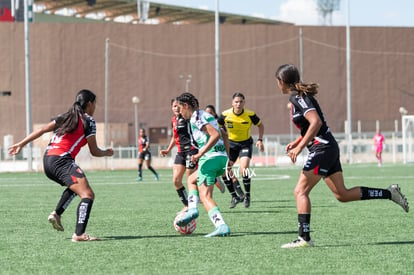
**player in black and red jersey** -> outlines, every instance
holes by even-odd
[[[75,157],[83,146],[87,144],[92,155],[97,157],[110,156],[114,155],[112,149],[101,150],[97,145],[96,136],[96,125],[93,116],[96,106],[96,98],[95,94],[88,90],[80,90],[77,95],[75,102],[69,110],[69,111],[59,116],[49,123],[36,130],[19,142],[11,146],[8,150],[10,155],[18,154],[25,145],[43,135],[44,133],[53,131],[54,133],[44,155],[43,163],[46,176],[63,186],[67,187],[62,194],[55,210],[49,215],[48,220],[57,231],[64,231],[61,221],[61,216],[75,196],[78,195],[81,199],[77,209],[76,230],[72,237],[72,242],[100,240],[99,238],[93,237],[85,233],[86,228],[94,199],[94,194],[84,173],[80,167],[75,162]]]
[[[282,246],[284,248],[312,247],[313,243],[310,237],[310,228],[311,204],[309,195],[314,186],[322,179],[323,179],[338,201],[343,202],[377,199],[389,199],[400,205],[407,213],[409,210],[408,202],[397,184],[392,184],[386,189],[356,186],[349,189],[345,187],[341,164],[339,147],[326,122],[320,106],[315,97],[318,92],[318,84],[314,83],[302,83],[298,69],[292,64],[280,65],[275,74],[277,85],[283,94],[289,95],[289,100],[291,104],[291,117],[293,122],[300,130],[300,136],[295,140],[289,143],[285,149],[292,162],[295,163],[297,158],[305,147],[309,150],[309,154],[300,174],[294,193],[296,200],[298,215],[299,234],[298,239]]]
[[[142,171],[143,161],[145,160],[146,165],[149,170],[153,173],[156,181],[160,180],[159,179],[158,174],[155,170],[151,165],[151,157],[150,142],[149,138],[146,134],[145,129],[140,129],[139,134],[138,142],[139,146],[138,167],[138,176],[137,180],[142,182]]]
[[[184,119],[180,113],[179,107],[175,99],[171,99],[171,108],[174,115],[172,118],[172,126],[173,134],[170,142],[167,149],[160,150],[160,155],[164,157],[171,152],[171,151],[175,145],[177,148],[177,153],[175,157],[173,169],[173,182],[176,190],[180,199],[185,206],[188,206],[188,203],[186,189],[182,182],[185,171],[187,174],[187,179],[196,169],[196,165],[190,165],[190,161],[187,161],[187,157],[195,154],[199,151],[191,145],[191,139],[188,128],[188,122]]]

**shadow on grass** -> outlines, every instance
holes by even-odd
[[[146,239],[157,238],[167,238],[186,237],[186,235],[172,234],[174,235],[149,235],[131,236],[111,236],[101,237],[101,241],[126,240]],[[188,237],[192,235],[187,235]],[[198,235],[196,234],[191,234],[194,235]]]
[[[232,209],[234,210],[220,210],[221,213],[245,214],[259,213],[262,214],[266,213],[270,214],[279,213],[282,211],[276,210],[264,210],[266,209],[260,210],[250,210],[244,209],[236,210]]]
[[[388,245],[414,245],[414,241],[395,241],[391,242],[377,242],[364,244],[366,245],[369,246]],[[354,243],[343,243],[345,244],[327,245],[321,245],[315,244],[315,247],[323,248],[334,247],[347,247],[355,245]],[[357,244],[360,246],[361,244]]]
[[[133,240],[139,239],[164,238],[179,238],[192,237],[190,236],[197,237],[202,237],[206,235],[208,233],[194,233],[190,235],[181,235],[177,234],[171,235],[153,235],[131,236],[109,236],[103,237],[102,236],[101,241],[112,241]],[[230,236],[229,237],[253,236],[260,235],[268,235],[295,234],[298,232],[296,231],[274,232],[265,232],[257,231],[255,232],[232,232]]]
[[[234,232],[230,235],[233,237],[244,236],[248,236],[265,235],[284,235],[293,234],[297,234],[297,231],[286,231],[282,232],[270,231],[265,232],[257,231],[253,232],[251,231],[249,232]]]
[[[293,198],[294,199],[284,200],[254,200],[251,202],[258,203],[276,203],[287,202],[291,202],[295,203],[295,199]]]
[[[382,242],[370,243],[367,245],[413,245],[414,243],[414,241],[394,241],[392,242]]]

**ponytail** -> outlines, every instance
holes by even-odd
[[[294,65],[290,64],[285,64],[280,66],[277,70],[275,74],[275,76],[278,80],[282,81],[292,89],[296,89],[298,91],[306,94],[315,95],[318,93],[319,84],[315,83],[303,83],[300,78],[300,75],[298,70]]]
[[[77,93],[76,100],[68,111],[61,116],[61,118],[56,121],[55,129],[55,133],[59,135],[63,135],[66,133],[71,133],[77,129],[80,118],[84,129],[87,127],[85,118],[84,117],[84,113],[89,102],[94,102],[96,99],[96,95],[92,92],[88,90],[82,90]]]
[[[299,82],[301,83],[296,83],[295,86],[296,90],[297,90],[306,94],[315,95],[318,93],[318,89],[319,85],[316,83],[305,83]]]

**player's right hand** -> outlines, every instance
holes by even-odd
[[[16,144],[13,145],[8,148],[8,152],[10,156],[15,155],[19,153],[22,147]]]

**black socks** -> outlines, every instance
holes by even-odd
[[[65,189],[61,196],[61,198],[58,203],[55,210],[57,215],[61,216],[63,213],[67,208],[71,202],[76,196],[76,193],[75,193],[71,190],[68,188],[66,189]]]
[[[360,187],[360,196],[361,200],[380,199],[391,199],[391,195],[390,191],[386,189],[382,189],[366,187]]]
[[[309,241],[310,239],[310,214],[298,214],[298,218],[299,236],[302,237],[305,241]]]
[[[82,199],[78,206],[77,213],[76,233],[77,237],[85,233],[86,228],[91,210],[93,202],[94,201],[88,198],[83,198],[85,199]]]

